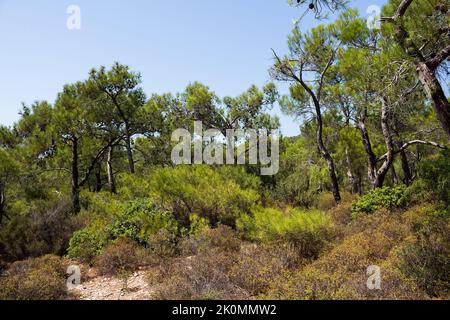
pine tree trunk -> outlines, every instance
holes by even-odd
[[[316,135],[319,150],[325,160],[326,160],[330,178],[331,182],[332,192],[336,203],[339,204],[341,201],[341,197],[340,193],[338,180],[336,172],[335,165],[333,159],[330,154],[323,141],[323,126],[322,119],[320,111],[320,106],[316,106],[317,130],[317,137]]]
[[[129,166],[129,171],[132,175],[133,174],[135,173],[135,169],[133,156],[133,152],[131,144],[131,137],[129,134],[128,129],[127,129],[125,141],[126,145],[127,154]]]
[[[96,183],[95,188],[95,192],[100,192],[102,190],[102,186],[101,169],[101,165],[102,164],[98,163],[95,175],[95,179]]]
[[[348,153],[348,148],[345,149],[345,154],[348,171],[347,169],[347,175],[351,189],[352,194],[358,194],[359,190],[358,182],[353,172],[349,152]]]
[[[407,155],[405,151],[403,150],[400,151],[400,156],[404,177],[403,181],[405,185],[410,185],[412,182],[412,176],[411,169],[409,164]]]
[[[110,146],[108,150],[107,163],[107,167],[108,185],[111,192],[111,193],[115,193],[117,192],[113,169],[113,146]]]
[[[387,150],[387,156],[385,160],[380,168],[377,172],[373,185],[374,188],[382,188],[387,174],[393,162],[394,158],[394,150],[392,136],[389,123],[390,119],[390,114],[387,99],[383,97],[382,99],[381,119],[381,123],[382,131],[386,146]]]
[[[434,71],[430,70],[430,69],[425,62],[418,63],[418,68],[419,78],[426,92],[429,99],[433,102],[433,106],[437,115],[437,117],[446,133],[450,137],[450,103],[446,97],[441,85],[437,79]]]
[[[74,137],[72,140],[72,161],[71,165],[72,169],[71,171],[72,177],[72,192],[71,190],[72,198],[72,209],[74,214],[78,214],[81,210],[80,200],[79,195],[79,181],[78,158],[78,138]]]

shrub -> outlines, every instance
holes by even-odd
[[[177,219],[183,222],[185,227],[189,226],[189,219],[192,214],[195,214],[202,218],[208,219],[211,225],[225,224],[234,227],[236,218],[242,213],[248,213],[250,209],[260,198],[257,192],[252,189],[243,189],[239,185],[228,173],[222,175],[219,170],[215,170],[208,166],[179,166],[175,168],[166,168],[155,170],[152,174],[151,183],[152,195],[161,207],[175,214]]]
[[[328,211],[336,206],[336,203],[333,194],[329,193],[323,193],[318,197],[317,204],[317,209],[321,211]]]
[[[229,270],[228,275],[231,281],[254,297],[265,294],[269,288],[271,282],[281,273],[285,270],[298,264],[298,255],[295,248],[285,243],[277,243],[273,245],[246,245],[243,249],[237,256],[236,262]]]
[[[205,228],[198,232],[190,235],[190,236],[180,243],[181,252],[186,255],[195,255],[215,249],[219,249],[221,251],[236,252],[240,250],[241,242],[238,238],[236,232],[226,226],[220,226],[215,229]]]
[[[75,233],[70,241],[68,256],[72,258],[80,259],[82,262],[91,263],[96,256],[100,254],[104,247],[112,241],[123,238],[129,238],[159,255],[173,255],[177,243],[178,237],[181,232],[177,222],[170,213],[158,210],[150,200],[140,200],[131,202],[123,206],[122,211],[115,214],[110,223],[107,223],[101,220],[92,222],[88,227]]]
[[[273,209],[269,208],[265,209],[258,208],[253,211],[253,216],[242,216],[238,222],[239,229],[250,239],[256,241],[269,242],[279,240],[283,240],[293,244],[305,258],[316,258],[326,244],[333,237],[333,226],[330,218],[324,213],[316,211],[302,211],[290,208],[284,212],[277,209]]]
[[[13,263],[7,271],[5,276],[0,277],[0,299],[13,300],[56,300],[65,299],[67,295],[66,288],[66,269],[64,263],[59,257],[49,255],[41,257]]]
[[[439,154],[421,163],[419,169],[419,175],[421,179],[425,184],[427,188],[433,195],[436,200],[440,200],[444,202],[446,206],[450,206],[450,150],[445,150]]]
[[[153,295],[154,300],[225,300],[244,299],[249,297],[248,293],[243,290],[231,282],[227,274],[231,268],[235,263],[236,259],[234,255],[217,249],[214,249],[189,258],[178,261],[173,267],[173,271],[170,278],[157,287]]]
[[[148,245],[148,241],[162,230],[174,240],[179,233],[179,226],[173,215],[167,212],[159,210],[150,200],[140,200],[138,201],[130,202],[121,214],[116,215],[114,222],[108,226],[108,232],[111,239],[116,239],[124,237],[127,237],[134,240],[143,246]]]
[[[107,246],[101,254],[95,259],[95,267],[99,270],[102,275],[113,276],[127,277],[129,274],[138,269],[140,262],[138,258],[139,256],[138,252],[140,249],[136,243],[129,239],[124,238],[118,240]]]
[[[366,213],[372,213],[380,209],[385,208],[391,210],[405,206],[408,200],[405,194],[406,190],[404,186],[399,186],[394,188],[388,187],[380,188],[372,190],[370,193],[361,197],[357,200],[353,202],[352,206],[352,210],[353,214]]]
[[[74,217],[70,215],[70,201],[65,198],[54,198],[56,199],[36,200],[26,203],[22,201],[11,203],[8,209],[8,215],[10,219],[5,219],[0,230],[0,255],[7,261],[13,261],[22,260],[28,257],[36,257],[48,254],[60,255],[65,254],[71,237],[73,232],[83,227],[84,223],[79,217]]]
[[[104,226],[96,224],[94,224],[89,227],[78,231],[74,233],[70,241],[69,246],[68,253],[68,257],[78,259],[82,262],[90,264],[98,254],[102,253],[101,252],[108,242],[108,237]]]
[[[450,221],[448,211],[441,211],[430,208],[422,208],[422,219],[416,216],[412,225],[413,234],[406,243],[401,246],[398,251],[398,265],[400,269],[405,275],[414,279],[419,287],[426,291],[431,297],[437,297],[448,294],[450,290]],[[412,213],[408,215],[411,217]]]
[[[399,272],[384,262],[389,256],[396,242],[402,240],[398,238],[391,241],[384,233],[377,230],[376,232],[362,233],[348,237],[343,242],[311,264],[300,270],[285,273],[271,281],[270,288],[265,298],[276,299],[327,300],[370,299],[408,299],[418,297],[417,290],[411,290],[415,286]],[[382,291],[373,291],[368,289],[366,285],[368,277],[365,272],[370,265],[380,265],[382,274]]]

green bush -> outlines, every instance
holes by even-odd
[[[179,221],[183,222],[184,226],[188,227],[190,223],[189,219],[191,215],[195,214],[202,218],[208,219],[211,225],[225,224],[234,227],[236,218],[241,214],[250,212],[251,207],[260,199],[257,191],[252,189],[242,189],[239,184],[247,184],[252,185],[251,181],[242,177],[239,182],[236,182],[236,176],[227,171],[216,170],[208,166],[179,166],[175,168],[166,168],[155,170],[152,174],[151,182],[152,196],[159,205],[169,211],[174,213]]]
[[[142,245],[147,246],[149,243],[149,238],[157,234],[162,230],[173,236],[171,240],[175,241],[180,232],[180,229],[178,223],[171,213],[159,210],[150,200],[142,200],[129,203],[123,212],[116,216],[115,221],[107,227],[110,239],[116,239],[126,237],[135,241]]]
[[[13,263],[8,269],[5,275],[0,277],[0,300],[56,300],[65,299],[67,295],[66,278],[66,270],[65,265],[60,257],[48,255],[42,257]]]
[[[88,263],[92,263],[93,259],[98,255],[99,255],[108,242],[108,237],[104,226],[96,224],[94,224],[89,227],[78,231],[74,233],[70,241],[69,246],[68,253],[68,257],[78,259],[83,262]]]
[[[392,188],[390,187],[379,188],[373,190],[367,194],[361,197],[352,203],[352,214],[368,213],[372,213],[380,209],[385,208],[391,210],[402,207],[406,205],[408,201],[406,194],[406,188],[403,186],[400,186]]]
[[[158,254],[173,252],[176,246],[178,238],[182,231],[178,223],[170,213],[158,210],[150,200],[138,200],[122,206],[122,211],[110,218],[111,222],[109,223],[100,220],[92,222],[88,227],[79,231],[75,232],[70,242],[68,253],[68,257],[80,259],[82,262],[91,263],[111,241],[124,238],[128,238]]]
[[[36,257],[48,254],[61,255],[65,254],[72,234],[84,226],[82,218],[70,215],[70,202],[68,198],[64,197],[55,197],[55,198],[43,200],[34,200],[30,202],[22,201],[11,202],[8,207],[8,215],[9,219],[4,219],[0,229],[0,257],[7,261],[12,261],[23,260],[29,257]]]
[[[425,184],[427,188],[433,195],[436,200],[440,200],[444,202],[447,206],[450,206],[450,150],[446,150],[441,152],[438,156],[435,156],[422,163],[419,168],[419,175],[421,179]]]
[[[238,222],[238,228],[250,239],[256,241],[269,242],[282,240],[293,244],[305,258],[316,258],[325,245],[333,237],[333,225],[329,216],[324,213],[317,211],[302,211],[290,208],[284,212],[280,210],[271,208],[258,208],[253,211],[253,215],[249,216],[242,216]]]

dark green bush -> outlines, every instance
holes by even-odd
[[[406,205],[408,201],[406,194],[406,187],[402,186],[398,186],[393,188],[389,187],[379,188],[373,190],[367,194],[361,197],[352,203],[352,214],[368,213],[372,213],[380,209],[385,208],[391,210],[402,207]]]
[[[177,237],[179,230],[179,226],[173,215],[168,212],[159,210],[151,201],[145,200],[147,201],[136,201],[129,204],[123,212],[116,216],[115,220],[112,224],[108,226],[108,232],[111,239],[116,239],[124,237],[127,237],[134,240],[142,245],[148,245],[149,236],[150,237],[156,234],[161,230],[165,230]]]
[[[450,150],[444,150],[439,155],[425,161],[420,165],[419,170],[419,175],[421,179],[425,184],[427,188],[433,195],[436,200],[440,200],[444,202],[447,206],[450,206]]]
[[[70,202],[68,198],[64,198],[55,197],[54,199],[40,200],[35,200],[31,202],[17,201],[10,204],[8,208],[8,215],[9,219],[5,219],[0,229],[0,256],[7,261],[14,261],[21,260],[31,257],[36,257],[48,254],[61,255],[65,254],[68,247],[70,238],[75,231],[83,227],[84,223],[80,217],[75,217],[70,214]]]
[[[70,241],[68,252],[68,256],[71,258],[78,259],[83,262],[87,263],[91,263],[97,255],[101,253],[101,252],[108,242],[108,237],[104,227],[105,226],[94,224],[89,227],[75,232]]]
[[[170,255],[174,253],[178,238],[181,232],[178,223],[170,213],[158,210],[150,201],[144,201],[141,200],[132,202],[125,206],[122,212],[116,213],[111,223],[106,223],[102,221],[96,221],[92,223],[85,229],[75,232],[70,242],[68,253],[68,257],[79,259],[84,262],[91,263],[111,241],[124,238],[128,238],[149,249],[158,255],[166,254]]]

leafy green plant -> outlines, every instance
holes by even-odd
[[[253,184],[252,179],[245,179],[241,177],[239,183],[228,177],[233,176],[229,171],[223,170],[223,175],[220,170],[215,170],[208,166],[181,166],[174,168],[167,168],[155,170],[152,174],[152,195],[155,199],[156,203],[167,210],[174,213],[179,221],[183,222],[186,227],[190,224],[189,218],[193,213],[202,218],[208,219],[211,225],[225,224],[234,227],[236,218],[241,214],[250,212],[251,207],[259,201],[260,197],[255,189],[242,189],[239,184]]]
[[[134,240],[142,245],[147,245],[150,237],[156,234],[161,230],[165,230],[176,237],[179,233],[179,226],[173,215],[168,212],[159,210],[151,201],[146,200],[132,202],[125,208],[124,212],[117,215],[114,222],[108,226],[108,233],[111,239],[116,239],[126,237]]]
[[[238,228],[250,239],[255,241],[270,242],[279,240],[283,240],[291,243],[300,251],[302,256],[309,258],[316,257],[333,235],[333,225],[329,216],[324,213],[317,211],[303,211],[296,209],[290,208],[285,211],[272,208],[255,208],[252,216],[242,216],[238,222]]]
[[[108,237],[106,232],[104,226],[94,224],[89,227],[75,232],[70,241],[69,246],[68,253],[68,257],[78,259],[86,263],[91,263],[95,257],[99,255],[108,242]]]
[[[372,213],[380,209],[385,208],[391,210],[402,207],[406,205],[408,201],[406,194],[406,188],[403,186],[398,186],[393,188],[389,187],[379,188],[373,190],[367,194],[361,197],[352,203],[352,212],[354,215],[362,213]]]

